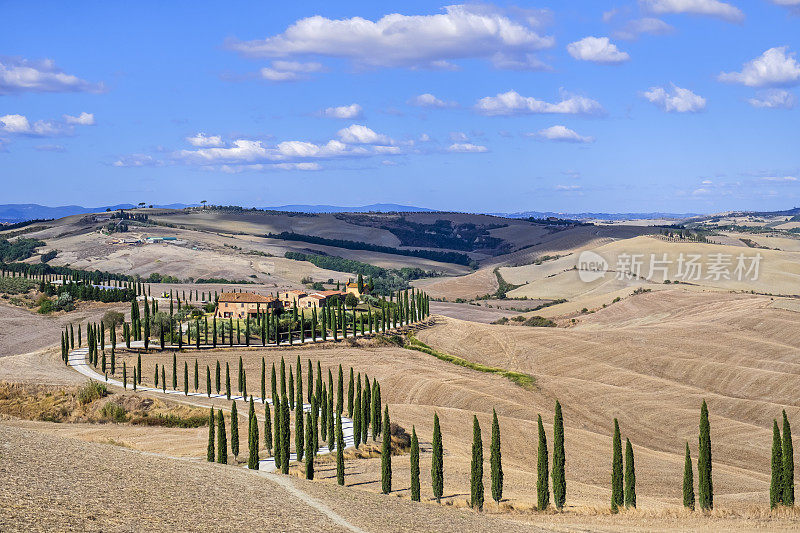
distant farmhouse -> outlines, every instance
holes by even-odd
[[[214,318],[231,318],[242,319],[247,317],[254,318],[260,315],[295,309],[311,309],[334,304],[339,301],[343,301],[347,293],[343,291],[324,290],[308,293],[301,290],[291,290],[278,293],[278,297],[268,296],[247,292],[238,292],[220,293]]]

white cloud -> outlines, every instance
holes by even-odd
[[[800,64],[796,61],[794,52],[787,53],[788,46],[769,48],[760,56],[744,64],[741,72],[721,73],[718,78],[720,81],[741,84],[752,87],[789,86],[800,83]]]
[[[31,123],[25,115],[13,114],[0,116],[0,132],[19,135],[44,137],[51,136],[69,135],[74,134],[74,125],[89,125],[94,123],[93,114],[83,113],[78,117],[73,117],[69,115],[64,115],[65,122],[44,120],[39,120]]]
[[[10,57],[0,56],[0,94],[21,92],[96,92],[103,90],[103,85],[91,83],[81,79],[76,76],[65,73],[56,66],[53,60],[48,59],[36,61],[29,60],[17,57]]]
[[[378,133],[363,125],[353,124],[345,128],[341,129],[337,134],[343,142],[353,144],[383,144],[385,145],[392,144],[392,140],[388,136]]]
[[[652,103],[668,112],[677,112],[681,113],[702,111],[706,106],[706,99],[694,93],[690,89],[681,88],[673,84],[669,88],[659,87],[652,87],[641,95]]]
[[[226,161],[245,162],[269,159],[270,152],[262,145],[261,141],[240,139],[233,141],[232,146],[224,147],[203,148],[196,150],[183,150],[178,154],[184,158],[196,162],[205,162]]]
[[[465,133],[464,132],[454,131],[456,132],[451,132],[449,136],[452,141],[457,141],[464,142],[469,140],[469,136]]]
[[[64,152],[65,150],[64,146],[56,144],[47,144],[43,145],[37,145],[33,148],[38,151],[53,152]]]
[[[683,13],[716,17],[729,22],[740,22],[744,19],[744,15],[741,10],[730,4],[716,0],[640,0],[640,4],[646,11],[657,14],[679,14]]]
[[[429,142],[432,140],[431,137],[426,133],[422,133],[419,138],[420,142]]]
[[[64,121],[68,124],[79,125],[95,125],[95,120],[94,115],[90,113],[83,112],[78,116],[73,116],[65,114],[63,116]]]
[[[470,143],[455,143],[450,145],[446,150],[450,152],[461,153],[481,153],[489,151],[487,147]]]
[[[458,104],[454,102],[444,101],[429,93],[423,93],[408,101],[409,104],[421,107],[438,108],[454,107]]]
[[[250,57],[280,58],[311,55],[347,58],[359,65],[374,67],[402,67],[453,68],[452,60],[468,58],[489,58],[499,52],[515,56],[532,52],[553,46],[554,38],[541,36],[533,30],[530,19],[516,20],[488,6],[451,5],[444,7],[444,13],[432,15],[404,15],[396,13],[386,15],[376,21],[356,17],[336,20],[318,16],[301,19],[292,24],[283,33],[258,40],[246,41],[228,41],[227,47]]]
[[[322,166],[318,163],[312,162],[306,162],[304,163],[281,163],[274,165],[276,167],[280,169],[289,170],[314,171],[321,170]]]
[[[491,116],[502,115],[539,114],[574,114],[595,115],[602,114],[604,111],[601,105],[596,101],[582,96],[562,94],[562,101],[555,103],[550,103],[531,97],[524,97],[512,89],[505,93],[501,93],[493,97],[483,97],[476,104],[476,110],[480,113]]]
[[[628,53],[620,51],[615,44],[611,43],[607,37],[597,37],[589,36],[567,45],[567,50],[572,57],[579,60],[588,61],[605,64],[617,64],[628,61],[630,57]]]
[[[612,34],[616,38],[626,40],[636,40],[641,34],[664,35],[674,32],[674,27],[657,18],[647,17],[638,19],[630,20],[621,28]]]
[[[557,190],[566,191],[575,191],[579,190],[583,187],[579,185],[566,185],[560,184],[555,186],[556,191]]]
[[[130,154],[132,155],[127,155],[120,158],[113,163],[113,166],[118,167],[136,167],[159,166],[163,165],[163,162],[147,154]]]
[[[321,112],[323,116],[331,118],[346,119],[350,119],[359,118],[362,113],[362,108],[357,102],[346,106],[330,107]]]
[[[798,178],[793,176],[770,176],[768,177],[762,177],[761,179],[762,181],[777,182],[794,182],[798,181]]]
[[[542,71],[553,70],[550,66],[539,59],[535,55],[530,53],[524,54],[510,54],[501,52],[497,52],[491,57],[492,64],[495,68],[503,70],[536,71]]]
[[[760,108],[781,109],[792,109],[795,105],[797,100],[795,95],[785,90],[777,89],[769,89],[771,90],[760,91],[756,97],[747,100],[752,106]]]
[[[586,136],[582,136],[573,130],[561,125],[556,125],[543,129],[534,134],[529,135],[542,139],[560,142],[583,143],[591,143],[595,141],[594,137]]]
[[[275,61],[271,61],[271,66],[260,69],[259,73],[262,78],[274,82],[295,81],[305,79],[308,74],[325,70],[322,64],[315,62]]]
[[[207,135],[202,132],[200,132],[194,136],[185,138],[191,145],[199,147],[218,147],[223,146],[223,142],[221,136],[213,136]]]

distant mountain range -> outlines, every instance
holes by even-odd
[[[300,204],[294,205],[285,205],[274,207],[267,207],[262,209],[267,209],[279,211],[301,212],[308,213],[337,213],[354,212],[358,213],[369,212],[435,212],[436,210],[432,209],[410,206],[388,203],[377,203],[368,205],[352,207],[327,205],[304,205]]]
[[[0,204],[0,222],[13,223],[36,219],[55,219],[77,214],[102,212],[108,209],[114,210],[121,209],[131,209],[137,207],[132,204],[121,204],[98,207],[85,207],[74,205],[61,206],[53,207],[36,204]],[[185,204],[170,204],[155,206],[162,208],[181,209],[188,206]]]
[[[590,212],[580,213],[564,213],[550,212],[524,211],[526,212],[508,213],[490,213],[493,215],[509,218],[541,218],[554,217],[575,220],[602,220],[615,221],[619,220],[660,219],[684,219],[703,215],[695,213],[684,213],[680,214],[676,213],[655,212],[643,213],[594,213]]]

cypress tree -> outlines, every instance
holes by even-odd
[[[226,362],[225,381],[226,398],[229,400],[231,399],[230,372],[229,369],[229,364],[230,363]]]
[[[439,421],[437,413],[434,417],[432,445],[432,462],[431,471],[433,494],[437,502],[440,503],[443,492],[444,479],[443,472],[443,458],[442,439]],[[384,428],[386,433],[390,432],[389,428]]]
[[[366,443],[368,439],[369,427],[371,420],[371,388],[370,381],[367,375],[365,373],[364,389],[362,395],[362,442]]]
[[[127,372],[126,363],[127,362],[123,361],[123,383],[124,389],[127,389]]]
[[[345,474],[343,452],[344,446],[341,414],[337,414],[336,435],[336,446],[337,484],[344,486],[344,476]]]
[[[248,447],[249,453],[248,468],[257,470],[259,467],[259,459],[258,450],[259,442],[258,425],[254,410],[254,403],[252,395],[250,398],[249,433],[249,438]]]
[[[166,390],[166,382],[165,371],[165,367],[163,364],[161,367],[161,378],[162,390],[165,394]]]
[[[392,481],[391,448],[391,432],[387,430],[384,434],[383,437],[381,452],[381,471],[382,491],[385,495],[391,493]],[[383,425],[388,428],[390,425],[388,406],[384,407]]]
[[[199,386],[199,375],[198,377],[199,369],[198,361],[199,360],[195,359],[194,376],[194,388],[195,392],[198,392]]]
[[[548,507],[550,498],[549,483],[549,477],[548,452],[546,434],[543,427],[541,415],[538,415],[538,433],[539,439],[538,450],[537,473],[537,506],[540,511],[544,510]]]
[[[173,390],[177,390],[177,365],[176,354],[173,353],[172,370],[172,388]]]
[[[688,442],[686,442],[685,449],[685,461],[683,483],[683,503],[684,507],[693,511],[695,508],[695,500],[693,470]]]
[[[207,452],[207,462],[213,462],[215,457],[215,433],[214,429],[215,423],[215,418],[213,405],[210,410],[208,425],[209,425],[208,443]]]
[[[310,359],[308,359],[307,364],[308,371],[307,374],[307,382],[308,380],[307,389],[307,400],[310,405],[314,393],[313,388],[314,382],[313,371],[313,367]]]
[[[272,455],[273,447],[273,442],[271,418],[269,403],[265,401],[265,413],[264,432],[265,448],[268,455]]]
[[[313,438],[311,428],[313,422],[311,412],[306,414],[305,457],[305,469],[306,479],[310,480],[314,480],[314,461]],[[296,414],[296,418],[303,419],[303,412],[300,408]],[[298,454],[298,461],[301,460],[299,453]]]
[[[261,376],[261,386],[260,390],[262,403],[266,403],[266,374],[265,359],[262,355]]]
[[[778,505],[782,503],[783,490],[782,475],[783,465],[781,436],[779,430],[776,420],[773,420],[773,440],[772,447],[771,470],[770,499],[770,508],[774,508]]]
[[[280,394],[282,399],[286,394],[286,381],[285,362],[282,356],[280,366]]]
[[[626,437],[625,468],[625,508],[636,508],[636,480],[634,458],[633,450],[630,441]]]
[[[471,493],[470,506],[480,511],[483,509],[484,497],[483,472],[483,453],[481,432],[478,420],[476,415],[474,415],[473,424],[473,440],[472,451],[471,474]],[[386,434],[390,433],[387,430]]]
[[[699,502],[702,510],[709,510],[713,509],[713,492],[712,469],[712,461],[710,431],[710,427],[706,402],[704,399],[701,408],[701,414],[699,438],[698,465],[698,474]]]
[[[553,497],[554,503],[557,509],[561,510],[565,504],[566,494],[565,463],[564,438],[563,418],[561,406],[557,399],[555,407],[554,428],[553,468],[552,469]]]
[[[362,421],[361,412],[361,391],[359,385],[354,403],[353,423],[354,443],[355,448],[358,449],[361,442],[361,425]],[[359,375],[359,382],[360,380],[360,373]]]
[[[350,369],[350,374],[348,390],[347,399],[348,417],[353,418],[354,398],[354,372],[352,366]]]
[[[243,365],[242,358],[240,355],[239,359],[238,370],[238,391],[240,395],[242,395],[244,390],[243,373]]]
[[[341,415],[343,411],[343,395],[344,391],[343,384],[343,370],[341,364],[339,364],[338,373],[337,389],[336,408],[336,413]]]
[[[782,478],[783,484],[783,504],[787,506],[794,506],[794,473],[793,450],[793,445],[790,425],[785,410],[783,412],[783,442],[782,446],[783,474]]]
[[[277,391],[276,371],[275,367],[275,363],[273,361],[272,365],[271,376],[271,398],[273,401],[273,405],[279,398]]]
[[[498,504],[502,498],[503,486],[503,475],[501,455],[500,430],[497,415],[493,408],[492,437],[490,455],[491,477],[492,487],[492,497]]]
[[[221,369],[220,364],[218,359],[216,362],[215,384],[215,388],[216,394],[219,394],[221,389]]]
[[[290,407],[293,411],[295,408],[295,391],[293,370],[291,366],[289,366],[288,396],[290,403]]]
[[[210,399],[211,391],[211,375],[209,366],[207,364],[206,369],[206,387],[207,397],[209,397]]]
[[[227,440],[223,411],[220,409],[217,413],[217,462],[227,464]]]
[[[276,469],[280,469],[282,466],[282,460],[281,456],[282,448],[282,437],[281,432],[282,414],[281,401],[279,397],[275,397],[273,401],[274,412],[273,429],[274,434],[273,445],[273,455]]]
[[[304,428],[304,416],[302,407],[299,407],[295,413],[295,446],[297,458],[298,461],[302,461],[305,449],[306,448],[304,440],[305,436],[310,433],[310,428]]]
[[[237,409],[235,400],[234,402],[233,400],[231,410],[231,449],[235,459],[239,454],[239,433],[238,429],[239,422]]]
[[[290,426],[289,407],[288,400],[284,394],[281,401],[282,411],[282,431],[281,429],[282,444],[283,448],[281,453],[282,461],[282,474],[288,474],[290,457]]]
[[[618,422],[616,418],[614,420],[614,431],[612,443],[612,481],[611,504],[612,512],[617,512],[618,508],[624,504],[623,481],[623,464],[621,440]]]
[[[418,438],[415,431],[415,428],[412,424],[412,431],[410,459],[411,465],[411,497],[412,501],[420,502],[420,479],[419,456],[419,449]]]
[[[328,399],[327,386],[326,383],[323,387],[321,399],[321,416],[320,429],[321,439],[323,442],[327,440],[328,416]]]
[[[142,368],[141,357],[141,353],[139,353],[137,357],[137,365],[136,370],[137,368],[138,383],[141,384],[141,383],[142,377],[141,379],[142,374],[141,370]]]
[[[188,364],[185,360],[184,363],[184,391],[186,396],[188,396],[189,386],[189,379]]]

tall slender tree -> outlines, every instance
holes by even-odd
[[[227,454],[227,439],[223,411],[221,409],[217,411],[217,462],[227,464],[228,457]]]
[[[685,459],[683,483],[683,504],[686,509],[695,510],[695,501],[694,482],[692,462],[688,442],[686,442],[685,449]]]
[[[209,429],[208,439],[207,454],[207,462],[213,462],[215,458],[215,418],[213,405],[210,410],[208,423]]]
[[[411,479],[411,497],[412,501],[420,502],[420,479],[419,456],[419,447],[418,438],[414,427],[412,424],[412,431],[410,457]]]
[[[557,509],[561,510],[565,504],[566,496],[565,461],[564,438],[564,431],[562,410],[558,399],[555,405],[553,455],[552,480],[553,486],[553,497],[554,503]]]
[[[793,450],[793,444],[792,440],[791,429],[785,410],[783,410],[783,442],[782,446],[783,474],[782,478],[783,484],[783,504],[787,506],[794,506],[794,473]]]
[[[547,441],[546,434],[543,427],[541,415],[538,415],[538,433],[539,439],[538,450],[537,473],[537,506],[540,511],[544,510],[548,507],[550,498],[549,483],[549,470]]]
[[[337,483],[343,486],[345,481],[344,480],[345,473],[344,464],[344,457],[343,455],[344,445],[341,413],[337,414],[336,431],[336,454],[337,476]]]
[[[259,455],[258,451],[259,445],[259,435],[258,424],[254,410],[254,401],[251,395],[250,400],[249,431],[248,448],[249,453],[248,468],[258,470],[259,468]]]
[[[231,427],[230,431],[231,435],[231,449],[234,456],[234,463],[236,458],[239,454],[239,422],[237,409],[236,402],[233,400],[231,410]]]
[[[288,474],[289,470],[290,454],[290,414],[288,399],[284,394],[281,399],[282,413],[282,428],[281,432],[282,442],[282,450],[281,454],[282,462],[282,468],[281,470],[283,474]]]
[[[701,408],[701,413],[699,437],[698,466],[698,477],[699,499],[700,506],[702,510],[709,510],[713,509],[712,457],[711,447],[710,428],[707,404],[704,399]]]
[[[481,432],[479,423],[476,415],[474,415],[473,422],[473,440],[472,451],[471,474],[471,496],[470,503],[471,507],[480,511],[483,509],[484,497],[483,470],[483,453]]]
[[[773,419],[773,438],[772,447],[771,470],[770,499],[770,507],[774,508],[783,502],[783,491],[782,474],[783,469],[782,446],[781,436],[778,426],[777,421]]]
[[[621,439],[618,421],[615,417],[614,422],[614,430],[612,442],[612,479],[611,506],[612,512],[617,512],[618,508],[624,504],[623,479],[623,463]]]
[[[386,431],[383,436],[381,452],[381,470],[382,492],[385,494],[390,494],[392,487],[392,474],[391,451],[391,440],[390,431]],[[390,421],[388,408],[388,404],[384,409],[383,424],[386,428],[390,426]]]
[[[311,411],[306,414],[305,457],[305,469],[306,479],[310,480],[314,480],[314,457],[312,429],[311,427],[313,423]],[[301,408],[296,412],[296,417],[303,418],[303,412]],[[298,455],[298,461],[301,460],[300,455]]]
[[[636,508],[636,482],[635,467],[633,449],[629,439],[626,438],[625,463],[625,508]]]
[[[444,480],[443,469],[443,449],[442,438],[438,414],[434,413],[432,445],[432,462],[431,471],[433,494],[439,504],[443,495]],[[385,428],[385,432],[389,432],[389,428]]]
[[[503,489],[503,475],[501,455],[501,446],[499,422],[495,411],[493,408],[492,436],[490,452],[491,483],[492,497],[497,503],[501,502]]]
[[[273,451],[273,443],[272,428],[270,408],[268,401],[264,403],[265,409],[264,436],[264,441],[266,452],[268,456],[272,455]]]
[[[304,418],[302,404],[299,404],[299,406],[295,413],[295,448],[298,461],[302,461],[305,449],[305,444],[304,440],[305,436],[309,432],[304,430]]]
[[[282,469],[282,460],[281,453],[283,448],[282,441],[282,433],[281,429],[282,421],[282,412],[281,401],[279,397],[275,396],[273,399],[274,414],[273,433],[274,431],[273,454],[276,469]]]

